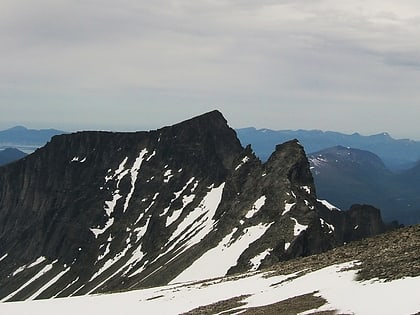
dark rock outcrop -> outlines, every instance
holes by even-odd
[[[384,229],[378,210],[368,207],[356,207],[348,212],[327,209],[317,198],[308,160],[301,145],[295,140],[279,145],[266,163],[261,163],[248,146],[244,149],[220,112],[214,111],[178,124],[153,131],[132,133],[86,132],[56,136],[47,145],[21,160],[0,169],[0,299],[6,301],[33,298],[46,298],[111,291],[158,285],[188,279],[190,269],[212,261],[216,257],[220,260],[229,259],[233,261],[225,265],[224,273],[258,269],[284,259],[321,252],[348,241],[379,233]]]

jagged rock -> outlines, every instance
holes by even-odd
[[[33,298],[46,298],[130,289],[188,280],[195,280],[264,267],[285,259],[321,252],[348,241],[379,233],[384,229],[378,210],[368,207],[356,207],[348,212],[328,209],[317,199],[308,161],[301,145],[295,140],[279,145],[266,163],[262,163],[254,154],[249,146],[244,149],[220,112],[213,111],[178,124],[152,131],[131,133],[87,132],[56,136],[43,148],[15,163],[0,169],[0,299],[9,301]]]

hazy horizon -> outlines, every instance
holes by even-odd
[[[164,125],[153,128],[147,128],[129,129],[131,128],[125,129],[105,128],[99,129],[91,128],[71,129],[67,129],[51,127],[46,126],[42,127],[30,127],[23,124],[19,124],[4,128],[0,128],[0,132],[17,127],[23,127],[30,130],[44,130],[53,129],[66,132],[91,131],[101,131],[124,132],[147,131],[167,126],[168,125]],[[357,131],[351,132],[347,132],[335,130],[309,129],[302,128],[294,129],[273,129],[264,127],[260,128],[253,126],[245,126],[236,128],[235,126],[231,126],[228,121],[228,123],[232,129],[239,129],[254,128],[257,130],[262,130],[266,129],[274,131],[298,131],[302,130],[307,131],[335,132],[344,134],[346,135],[359,134],[362,136],[371,136],[383,134],[387,134],[394,139],[398,140],[407,139],[416,141],[420,141],[420,138],[418,139],[407,137],[398,137],[386,131],[375,133],[368,134]]]

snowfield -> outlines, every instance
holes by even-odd
[[[410,277],[388,282],[376,280],[358,282],[354,280],[357,271],[347,269],[357,265],[356,261],[334,265],[300,276],[299,273],[271,276],[269,272],[259,272],[249,273],[245,276],[221,278],[198,283],[186,283],[120,293],[32,301],[0,303],[0,314],[41,314],[45,315],[88,314],[123,314],[134,312],[138,314],[179,314],[193,309],[220,301],[246,295],[243,299],[244,305],[239,307],[235,313],[239,314],[244,308],[269,305],[296,296],[307,294],[323,297],[328,302],[317,309],[308,310],[300,314],[310,314],[314,312],[329,310],[337,310],[341,313],[350,314],[380,314],[384,315],[413,314],[420,311],[420,277]]]

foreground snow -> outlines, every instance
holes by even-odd
[[[295,274],[268,277],[270,273],[252,273],[245,277],[213,280],[203,283],[192,283],[176,284],[148,289],[104,295],[96,295],[36,301],[0,303],[0,314],[42,314],[46,315],[87,314],[123,314],[129,311],[134,311],[140,314],[177,314],[188,311],[197,307],[243,295],[251,295],[243,300],[247,305],[241,307],[255,307],[272,304],[288,298],[318,291],[315,295],[321,296],[329,302],[315,311],[336,310],[348,314],[413,314],[420,311],[420,297],[418,289],[420,285],[420,277],[399,279],[391,282],[374,281],[354,282],[356,270],[346,270],[356,262],[349,262],[344,264],[334,265],[299,277]],[[310,314],[316,310],[312,310],[301,314]]]

